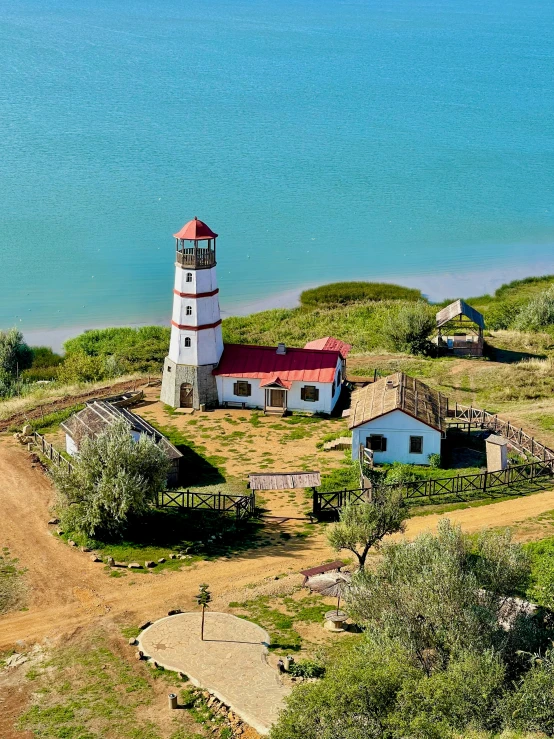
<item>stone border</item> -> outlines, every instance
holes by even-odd
[[[232,712],[241,718],[244,723],[252,727],[261,735],[267,735],[271,727],[260,723],[258,720],[242,711],[237,711],[229,700],[225,696],[202,683],[198,678],[190,674],[187,669],[186,674],[192,684],[199,689],[204,690],[217,699],[219,703],[229,707]],[[138,659],[143,659],[154,666],[158,666],[166,670],[177,673],[179,675],[183,674],[183,669],[161,662],[152,660],[144,651],[142,647],[141,637],[151,628],[160,622],[169,620],[177,616],[182,615],[182,613],[176,613],[159,619],[151,623],[147,624],[135,641],[139,653]],[[268,648],[270,641],[269,634],[257,624],[256,625],[263,632],[264,638],[260,643],[263,648],[263,658],[270,670],[271,668],[267,662]],[[223,614],[241,621],[236,615],[227,613]]]

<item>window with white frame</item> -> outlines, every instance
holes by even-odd
[[[192,315],[192,306],[188,305],[186,307],[186,315],[188,316]]]
[[[191,347],[191,338],[189,337],[185,337],[184,342],[184,346],[187,347]]]
[[[186,275],[186,282],[189,283],[193,281],[193,277],[192,273],[188,272]]]

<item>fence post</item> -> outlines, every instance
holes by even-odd
[[[487,487],[488,471],[485,471],[483,477],[483,493],[485,493],[487,489]]]

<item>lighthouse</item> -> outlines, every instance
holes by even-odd
[[[216,272],[216,235],[206,224],[195,217],[174,235],[176,242],[176,259],[170,346],[164,365],[161,393],[161,401],[174,408],[192,408],[197,409],[218,406],[216,379],[212,373],[219,363],[223,350],[223,344]]]

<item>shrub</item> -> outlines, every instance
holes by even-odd
[[[485,321],[487,329],[496,330],[500,330],[509,329],[514,323],[521,308],[520,304],[512,302],[502,302],[494,303],[487,310],[485,314]]]
[[[82,352],[78,352],[67,356],[64,362],[58,369],[58,379],[63,384],[70,384],[82,382],[94,382],[106,378],[105,359],[100,356],[90,356]]]
[[[384,481],[386,484],[397,485],[401,485],[405,483],[417,480],[418,476],[413,465],[406,463],[394,462],[391,467],[387,470]]]
[[[514,322],[514,329],[525,331],[534,331],[554,324],[554,285],[553,285],[530,299],[522,308],[518,314]]]
[[[415,301],[422,300],[422,293],[418,290],[393,284],[365,282],[343,282],[328,284],[302,292],[300,296],[301,305],[311,307],[321,305],[333,305],[361,301],[404,300],[411,300]]]
[[[386,318],[383,329],[384,337],[390,349],[396,351],[419,355],[429,355],[434,352],[434,347],[429,338],[435,328],[435,319],[432,311],[428,305],[421,301],[417,303],[402,305],[396,313],[391,312]]]
[[[441,467],[441,455],[438,453],[433,453],[429,455],[428,454],[428,459],[429,467],[433,469],[437,469]]]
[[[325,669],[322,665],[310,660],[298,660],[300,661],[291,663],[289,670],[290,674],[295,677],[314,678],[320,677],[325,673]]]
[[[115,423],[97,437],[83,439],[73,473],[69,473],[65,467],[53,468],[51,473],[58,490],[62,516],[66,527],[92,537],[122,533],[130,517],[144,514],[160,490],[164,489],[170,463],[165,451],[150,438],[143,434],[136,443],[132,438],[127,423],[122,420]]]
[[[22,333],[14,327],[6,331],[0,331],[0,372],[13,378],[24,369],[29,368],[32,362],[32,351],[24,341]]]

